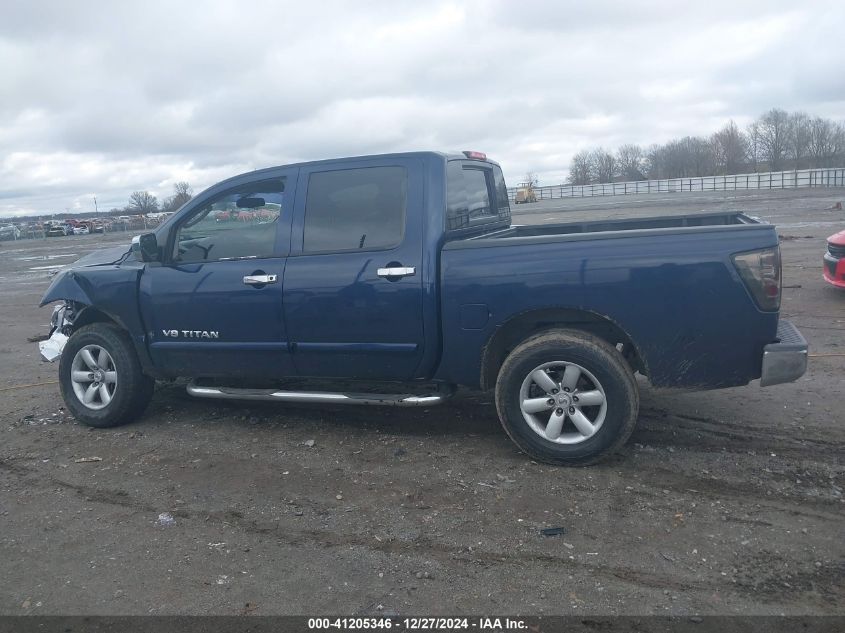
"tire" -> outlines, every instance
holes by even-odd
[[[62,396],[68,409],[78,421],[89,426],[100,428],[113,427],[131,422],[142,414],[151,400],[155,385],[154,379],[143,374],[136,352],[127,334],[114,325],[103,323],[94,323],[81,328],[72,334],[64,348],[59,364],[59,379]],[[90,401],[87,405],[84,401],[90,391]]]
[[[635,427],[639,405],[638,387],[631,368],[618,350],[607,342],[582,331],[561,329],[549,331],[530,337],[515,348],[508,356],[499,371],[495,391],[496,406],[503,429],[519,448],[535,460],[555,465],[590,465],[613,453],[626,442]]]

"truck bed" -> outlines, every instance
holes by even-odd
[[[603,239],[611,237],[616,234],[630,235],[630,232],[653,232],[668,233],[682,231],[692,228],[737,227],[747,225],[760,225],[760,220],[737,212],[683,215],[628,219],[623,219],[535,225],[514,225],[507,229],[493,233],[470,238],[465,242],[476,242],[488,239],[519,238],[541,238],[569,236],[575,239],[579,239],[588,234]]]
[[[442,367],[450,367],[455,383],[466,384],[481,372],[474,350],[482,347],[493,333],[512,319],[534,312],[555,312],[590,313],[615,324],[635,343],[644,371],[655,386],[696,388],[740,385],[760,376],[760,360],[764,346],[776,338],[779,313],[759,311],[731,261],[733,254],[778,246],[776,227],[739,213],[706,214],[512,227],[484,235],[445,243],[441,253],[441,301],[444,322],[462,324],[461,330],[444,330]]]

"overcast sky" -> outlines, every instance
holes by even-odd
[[[554,2],[527,1],[413,2],[386,1],[324,2],[51,2],[3,0],[0,33],[0,215],[93,210],[93,194],[102,209],[125,205],[132,190],[148,189],[161,198],[171,194],[174,181],[188,180],[197,192],[223,178],[251,169],[301,160],[418,149],[479,149],[500,161],[511,184],[533,169],[545,185],[562,181],[573,153],[587,147],[659,142],[681,135],[710,133],[732,118],[742,126],[773,105],[845,120],[845,75],[842,71],[845,31],[845,2],[718,1]]]

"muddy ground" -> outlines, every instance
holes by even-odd
[[[81,236],[3,243],[0,249],[0,532],[0,612],[7,614],[310,614],[441,613],[602,614],[845,614],[845,509],[842,454],[845,443],[845,357],[828,355],[845,352],[845,295],[820,280],[824,237],[845,227],[845,212],[828,209],[845,198],[845,189],[734,194],[681,194],[542,202],[516,208],[516,223],[723,209],[743,210],[777,223],[783,238],[785,282],[783,313],[801,328],[814,354],[807,375],[796,383],[761,390],[760,385],[701,393],[656,392],[644,382],[639,424],[628,444],[607,463],[584,469],[554,468],[532,462],[514,448],[499,426],[490,394],[462,394],[443,407],[415,410],[217,403],[190,399],[180,384],[160,384],[148,413],[138,424],[112,430],[93,430],[77,424],[64,410],[56,384],[16,388],[55,380],[57,366],[41,363],[30,337],[46,333],[51,308],[37,308],[51,269],[121,236]],[[563,536],[543,537],[540,528],[561,526]],[[158,520],[163,512],[174,517],[170,526]]]

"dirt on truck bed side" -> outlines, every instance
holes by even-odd
[[[2,243],[0,247],[0,553],[0,612],[7,614],[279,614],[312,613],[389,614],[516,613],[527,614],[845,614],[845,510],[842,457],[845,438],[845,294],[822,282],[821,263],[825,237],[845,227],[845,213],[827,209],[845,197],[844,189],[739,193],[681,194],[553,201],[521,205],[514,221],[528,223],[730,209],[758,215],[779,225],[784,258],[783,315],[794,322],[809,341],[812,356],[807,374],[796,383],[763,389],[757,385],[700,393],[655,392],[643,382],[640,422],[628,444],[609,462],[578,470],[538,465],[516,451],[499,426],[491,394],[462,393],[446,405],[429,409],[359,408],[223,403],[190,399],[181,383],[161,383],[142,421],[110,431],[78,425],[63,408],[56,381],[57,366],[40,363],[32,338],[46,333],[51,309],[36,307],[53,267],[124,236],[94,235]],[[544,536],[544,528],[563,528],[563,534]]]

